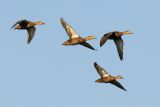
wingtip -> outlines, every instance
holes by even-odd
[[[60,21],[64,21],[63,16],[62,18],[61,16]]]
[[[27,41],[28,46],[31,42],[32,41]]]
[[[97,51],[98,49],[93,48],[92,50]]]
[[[97,62],[94,62],[94,66],[97,66],[98,65]]]
[[[100,47],[104,46],[103,45],[100,41]]]
[[[125,88],[122,90],[127,91]]]
[[[122,61],[125,59],[121,58],[119,59]]]
[[[97,62],[94,62],[95,65]]]
[[[94,48],[92,48],[92,50],[97,50]]]
[[[10,30],[12,30],[14,28],[14,30],[15,30],[14,26],[12,26]]]

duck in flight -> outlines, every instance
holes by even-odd
[[[125,91],[128,91],[116,80],[123,79],[123,77],[121,76],[112,76],[108,74],[106,70],[105,70],[101,67],[95,62],[94,61],[94,66],[98,73],[101,77],[101,78],[96,80],[95,82],[102,83],[110,83],[116,86]]]
[[[33,38],[36,30],[36,26],[35,28],[36,25],[41,25],[45,24],[45,23],[41,21],[35,22],[29,21],[25,19],[23,20],[18,21],[12,26],[11,30],[13,27],[14,29],[23,30],[27,30],[28,34],[28,38],[27,43],[29,44]]]
[[[128,31],[121,32],[117,31],[112,31],[114,32],[110,32],[106,34],[103,34],[105,35],[101,38],[100,43],[100,47],[104,45],[108,39],[114,40],[115,44],[117,48],[118,53],[121,60],[123,60],[123,44],[124,46],[123,39],[120,37],[124,35],[134,34],[132,32]]]
[[[95,50],[95,48],[90,45],[90,44],[85,41],[90,40],[97,38],[94,36],[90,36],[83,38],[79,36],[76,32],[71,26],[71,24],[70,26],[67,22],[66,23],[62,17],[60,20],[60,21],[62,25],[69,37],[70,38],[61,45],[63,45],[67,46],[72,45],[78,45],[79,44],[84,46],[90,49]]]

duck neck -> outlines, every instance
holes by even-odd
[[[118,37],[119,37],[125,34],[122,32],[117,32],[114,34]]]
[[[115,79],[118,80],[122,79],[122,76],[116,76]]]
[[[41,25],[43,23],[41,22],[37,21],[39,22],[35,22],[32,24],[37,25]]]

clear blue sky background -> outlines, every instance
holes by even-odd
[[[0,48],[0,107],[98,107],[102,106],[113,107],[159,107],[160,91],[160,77],[159,79],[160,71],[159,65],[160,57],[159,45],[160,33],[160,11],[159,0],[101,0],[22,0],[1,0],[0,7],[1,18],[0,22],[1,24],[0,31],[1,31]],[[70,46],[66,47],[61,45],[68,38],[66,33],[62,27],[59,20],[62,17],[75,28],[79,35],[83,37],[90,35],[96,35],[98,39],[89,41],[98,51],[93,51],[81,46]],[[108,41],[101,49],[99,46],[99,41],[103,34],[116,30],[120,31],[129,30],[135,33],[131,36],[123,36],[124,43],[124,61],[120,61],[113,41]],[[115,75],[121,75],[125,78],[119,82],[129,91],[126,92],[110,84],[100,84],[93,82],[100,77],[99,76],[93,66],[94,61],[109,71],[110,74]],[[26,40],[27,31],[22,31],[10,30],[11,26],[20,19],[26,19],[34,21],[42,20],[47,24],[42,26],[37,26],[37,31],[30,45],[27,45]]]

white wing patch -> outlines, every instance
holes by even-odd
[[[107,74],[105,74],[101,77],[109,77],[109,75]]]
[[[102,76],[103,77],[109,77],[109,75],[110,74],[106,73],[106,71],[102,69],[101,73],[103,74],[101,74]]]
[[[72,27],[67,24],[67,31],[69,34],[70,38],[78,38],[79,36],[78,35]]]

